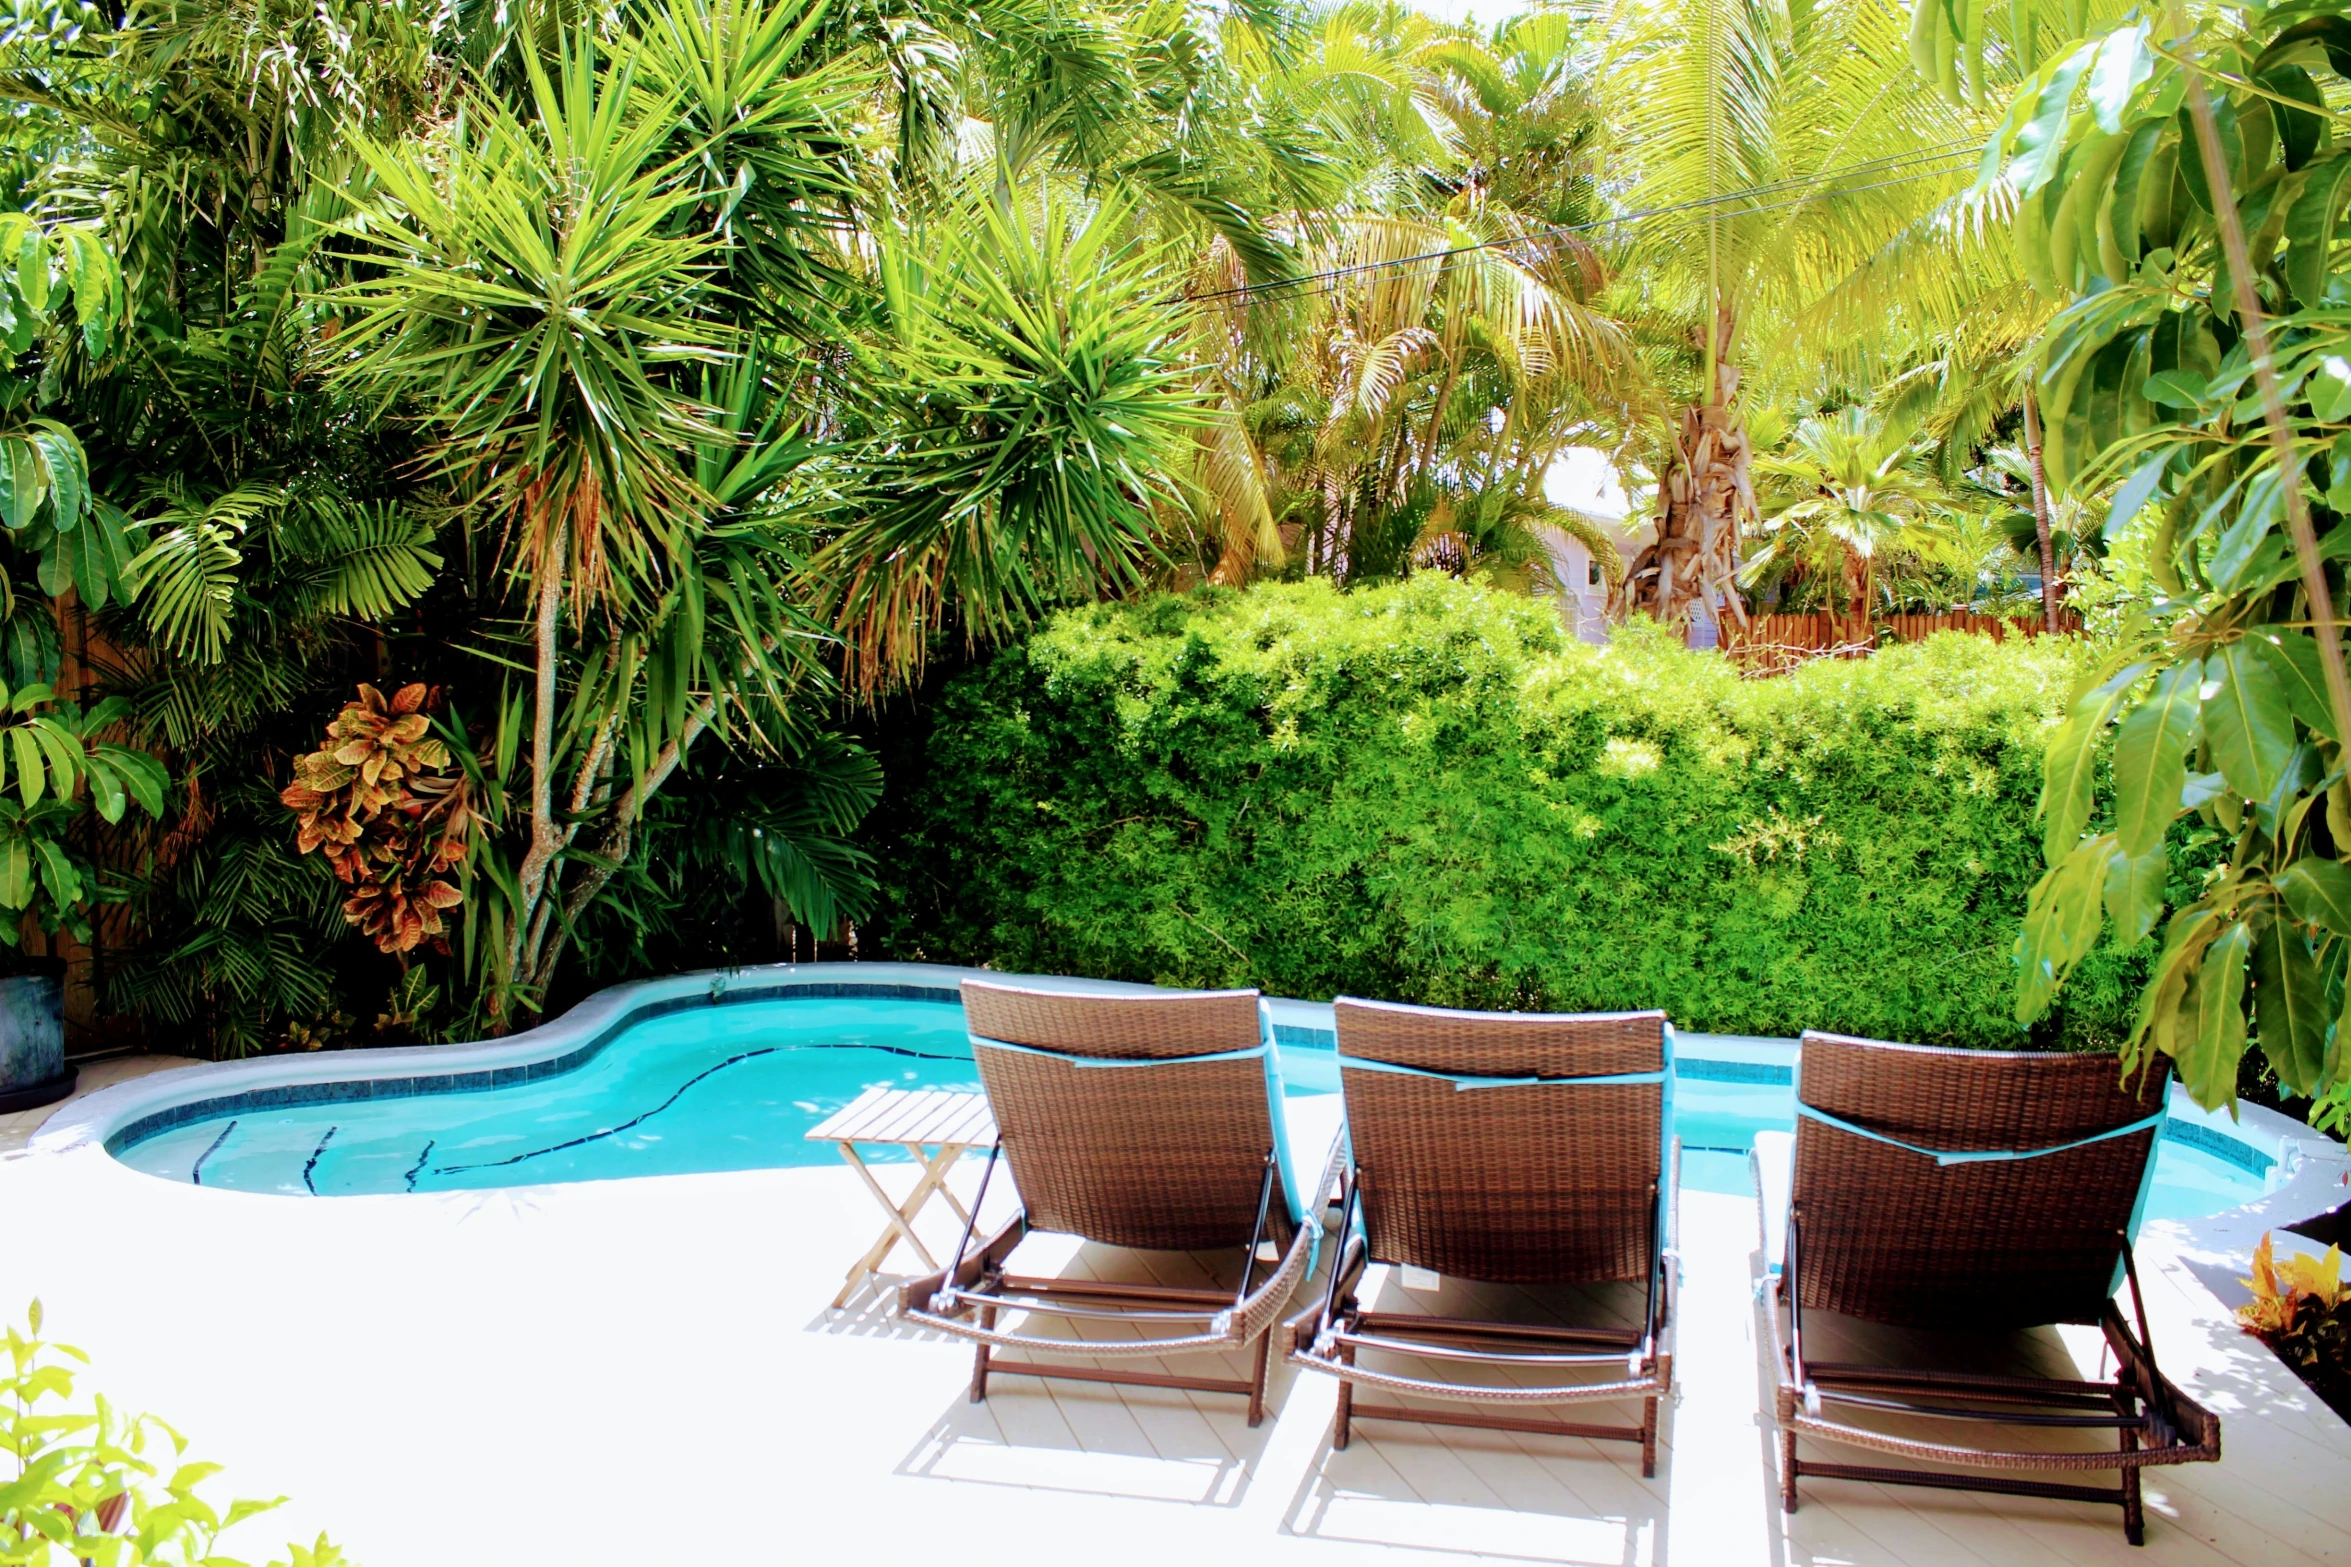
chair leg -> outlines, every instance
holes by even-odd
[[[1334,1450],[1345,1450],[1350,1443],[1353,1394],[1353,1382],[1342,1380],[1339,1385],[1337,1411],[1332,1446]],[[1352,1345],[1340,1345],[1339,1352],[1342,1363],[1352,1365],[1356,1359]]]
[[[1264,1416],[1265,1394],[1272,1337],[1272,1330],[1260,1334],[1256,1343],[1249,1399],[1247,1423],[1252,1428],[1259,1426]]]
[[[991,1346],[983,1343],[976,1346],[969,1401],[976,1403],[986,1401]],[[997,1310],[991,1306],[982,1308],[978,1314],[981,1326],[986,1329],[994,1329]]]
[[[1792,1514],[1798,1510],[1796,1439],[1793,1432],[1783,1429],[1780,1435],[1781,1498],[1783,1513]]]
[[[2131,1466],[2122,1470],[2120,1480],[2126,1539],[2131,1546],[2144,1546],[2144,1517],[2140,1470]],[[2115,1402],[2120,1414],[2127,1419],[2137,1413],[2138,1403],[2129,1389],[2127,1367],[2119,1376]],[[2140,1446],[2138,1430],[2126,1427],[2119,1431],[2119,1446],[2124,1453],[2135,1452]]]
[[[1657,1434],[1658,1422],[1658,1398],[1653,1395],[1644,1400],[1644,1406],[1641,1441],[1642,1451],[1642,1470],[1644,1478],[1654,1478],[1656,1471]]]

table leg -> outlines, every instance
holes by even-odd
[[[947,1145],[926,1162],[924,1172],[903,1205],[892,1201],[850,1142],[838,1144],[845,1160],[854,1168],[889,1216],[888,1225],[859,1263],[851,1269],[832,1305],[840,1308],[865,1279],[877,1273],[900,1238],[909,1244],[927,1269],[941,1266],[913,1230],[911,1222],[934,1192],[944,1192],[945,1175],[965,1150],[965,1145]],[[949,1199],[960,1219],[969,1215],[949,1192]]]
[[[946,1178],[953,1166],[969,1149],[971,1145],[941,1145],[939,1153],[930,1161],[937,1172],[935,1194],[947,1203],[959,1224],[970,1225],[974,1222],[972,1216],[952,1191]]]

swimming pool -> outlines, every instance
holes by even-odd
[[[260,1087],[202,1097],[135,1118],[106,1135],[106,1148],[129,1167],[166,1179],[237,1191],[326,1196],[444,1191],[831,1163],[837,1154],[803,1134],[871,1086],[979,1089],[953,988],[833,985],[730,999],[717,987],[697,1004],[623,1022],[565,1054],[496,1069]],[[1683,1184],[1694,1191],[1748,1192],[1747,1152],[1756,1131],[1793,1125],[1793,1085],[1785,1048],[1768,1042],[1716,1042],[1685,1035],[1676,1066],[1675,1127],[1684,1144]],[[2160,1144],[2149,1218],[2193,1218],[2262,1196],[2265,1156],[2198,1123],[2176,1122]],[[1276,1033],[1287,1091],[1295,1097],[1335,1093],[1339,1078],[1325,1008],[1277,1002]]]

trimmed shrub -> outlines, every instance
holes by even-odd
[[[2015,928],[2039,868],[2034,822],[2042,748],[2074,676],[2073,648],[1951,635],[1757,682],[1645,625],[1596,650],[1566,638],[1549,606],[1433,577],[1347,595],[1312,581],[1076,610],[946,686],[895,805],[878,945],[898,956],[1193,986],[1251,985],[1295,997],[1355,995],[1480,1008],[1581,1010],[1660,1007],[1687,1029],[1789,1035],[1811,1027],[1912,1041],[1994,1046],[2026,1042],[2011,1016]],[[2126,1031],[2145,951],[2099,953],[2071,983],[2039,1043],[2109,1045]]]

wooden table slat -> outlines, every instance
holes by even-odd
[[[919,1141],[919,1129],[936,1116],[943,1094],[933,1090],[901,1091],[903,1095],[892,1107],[892,1113],[885,1117],[877,1116],[875,1124],[868,1129],[868,1140],[908,1144]]]
[[[840,1142],[892,1143],[907,1146],[957,1144],[968,1146],[995,1141],[996,1129],[985,1096],[945,1090],[909,1090],[877,1088],[868,1090],[806,1134],[807,1139]]]
[[[904,1130],[902,1135],[909,1144],[944,1144],[962,1140],[951,1135],[955,1129],[970,1118],[971,1107],[962,1102],[965,1096],[943,1092],[938,1101],[920,1122]]]
[[[839,1111],[804,1134],[808,1140],[845,1141],[844,1129],[861,1125],[867,1117],[867,1113],[877,1100],[896,1091],[885,1088],[873,1088],[865,1091]]]
[[[972,1096],[976,1102],[966,1107],[963,1120],[946,1134],[952,1141],[969,1146],[995,1143],[997,1132],[991,1109],[984,1096]]]

